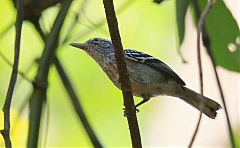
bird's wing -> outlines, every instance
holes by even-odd
[[[152,56],[145,53],[130,49],[125,49],[124,52],[125,58],[130,60],[138,62],[149,65],[150,66],[160,71],[165,73],[170,76],[177,82],[181,84],[181,85],[185,85],[185,82],[173,71],[170,67],[160,60],[155,58]]]

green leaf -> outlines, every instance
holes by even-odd
[[[186,13],[190,0],[176,0],[176,17],[178,30],[179,40],[179,44],[181,45],[183,41],[184,37],[185,27],[185,17]]]
[[[217,0],[213,6],[212,10],[210,10],[209,14],[206,19],[206,29],[209,35],[210,41],[210,45],[212,53],[217,65],[221,66],[229,70],[240,72],[240,49],[239,40],[240,33],[239,30],[237,23],[228,9],[222,0]],[[207,3],[207,1],[205,0],[199,0],[198,2],[200,5],[201,10],[203,10]],[[233,49],[229,50],[228,46],[231,45]]]

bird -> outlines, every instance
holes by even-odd
[[[221,107],[221,105],[215,101],[196,92],[186,87],[185,83],[169,66],[160,60],[146,53],[132,49],[124,49],[124,57],[130,81],[132,87],[132,91],[133,95],[144,99],[135,105],[136,108],[150,100],[150,98],[155,97],[161,95],[170,96],[179,98],[183,100],[203,113],[209,117],[215,119],[217,112]],[[72,43],[69,45],[83,50],[95,60],[113,83],[117,87],[121,90],[121,83],[119,79],[115,55],[115,50],[111,41],[103,38],[95,37],[90,39],[83,43]]]

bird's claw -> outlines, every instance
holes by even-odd
[[[140,110],[136,108],[135,109],[136,113],[140,112]]]
[[[124,117],[129,117],[129,113],[127,112],[125,108],[123,108],[124,112]],[[135,107],[135,108],[136,113],[140,112],[138,111],[140,110]]]
[[[124,112],[123,116],[125,117],[129,117],[129,115],[127,111],[125,109]]]

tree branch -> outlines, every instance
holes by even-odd
[[[225,112],[226,118],[228,129],[230,139],[232,147],[236,147],[236,146],[233,134],[231,123],[229,117],[227,108],[223,91],[220,80],[218,75],[216,63],[215,64],[214,58],[212,54],[212,51],[210,45],[211,44],[209,35],[208,34],[205,26],[203,23],[202,30],[202,36],[203,44],[207,51],[211,60],[212,65],[214,70],[214,72],[216,79],[220,95],[221,95],[221,99],[223,103],[224,110]],[[197,19],[199,19],[201,12],[201,10],[197,0],[193,0],[193,5],[196,13]]]
[[[111,38],[113,44],[117,64],[117,67],[120,79],[122,92],[124,101],[124,105],[127,113],[127,118],[131,136],[132,144],[133,148],[138,148],[142,147],[140,134],[136,115],[136,110],[134,104],[133,98],[129,76],[127,70],[123,52],[123,49],[119,32],[117,19],[115,14],[114,5],[112,0],[103,0],[104,7],[109,30]]]
[[[55,55],[54,62],[55,66],[61,79],[64,86],[71,100],[73,106],[75,110],[75,111],[79,117],[80,120],[83,125],[85,130],[86,130],[87,134],[91,141],[94,147],[100,148],[103,147],[102,144],[101,144],[89,123],[83,109],[81,104],[80,103],[76,93],[75,92],[73,87],[62,65],[57,57]]]
[[[9,134],[10,130],[10,109],[12,98],[13,93],[15,85],[17,78],[19,61],[20,47],[21,31],[23,20],[23,2],[22,0],[18,0],[17,3],[17,12],[15,28],[16,28],[15,44],[14,51],[14,62],[12,70],[11,77],[7,93],[5,103],[3,108],[4,116],[4,129],[0,131],[4,139],[6,148],[11,148],[12,146],[10,136]]]
[[[29,124],[28,141],[27,146],[32,148],[33,147],[37,147],[38,143],[39,132],[41,116],[42,112],[43,103],[44,103],[46,98],[47,82],[48,75],[50,66],[57,47],[58,40],[60,32],[60,30],[63,24],[66,15],[68,11],[71,4],[72,0],[64,0],[66,1],[62,1],[60,10],[56,18],[50,33],[46,40],[45,45],[39,65],[37,74],[35,78],[34,85],[34,89],[30,102],[30,109]]]

